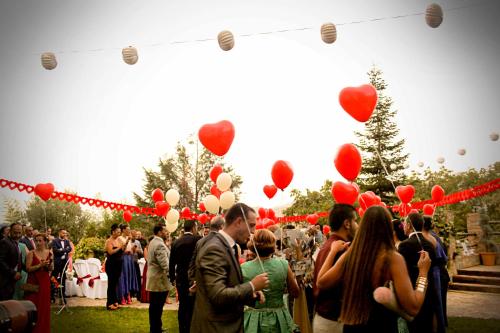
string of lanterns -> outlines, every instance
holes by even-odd
[[[370,19],[337,24],[338,26],[393,19],[397,19],[419,15],[425,15],[425,21],[428,26],[432,28],[436,28],[440,26],[443,20],[443,9],[437,4],[434,3],[427,6],[425,12],[387,17]],[[329,22],[323,24],[320,29],[320,35],[323,42],[327,44],[333,44],[337,39],[337,29],[334,23]],[[224,51],[229,51],[233,49],[235,44],[235,37],[231,31],[225,30],[218,33],[217,40],[220,48]],[[129,65],[133,65],[137,63],[139,58],[137,49],[131,45],[122,49],[122,58],[125,63]],[[56,68],[58,63],[54,52],[46,52],[41,55],[41,65],[47,70],[52,70]],[[312,28],[298,28],[294,29],[284,29],[275,31],[263,32],[257,34],[264,34],[279,33],[294,31],[310,30]],[[195,40],[192,42],[199,42],[212,41],[212,38]],[[451,8],[449,10],[459,9],[471,7],[471,5]],[[169,44],[175,44],[184,43],[188,41],[174,41]],[[246,34],[240,36],[245,37],[251,36],[256,34]]]

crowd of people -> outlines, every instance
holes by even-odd
[[[446,294],[449,281],[446,250],[433,225],[432,218],[414,212],[402,220],[394,219],[386,208],[375,206],[368,208],[360,220],[353,205],[335,204],[330,211],[328,221],[331,231],[324,235],[319,224],[303,230],[292,225],[256,230],[257,215],[254,209],[241,202],[231,207],[224,216],[216,216],[201,230],[195,220],[186,220],[178,238],[172,239],[164,224],[155,225],[147,242],[138,231],[131,230],[127,224],[113,224],[105,246],[106,257],[104,266],[108,279],[106,308],[111,311],[132,303],[132,297],[149,304],[149,323],[151,333],[165,332],[161,319],[164,304],[169,302],[169,295],[175,291],[179,304],[178,323],[180,332],[264,332],[416,332],[446,332]],[[74,247],[66,230],[59,230],[58,237],[51,237],[50,232],[40,233],[29,226],[14,223],[0,228],[0,300],[17,299],[31,300],[37,307],[39,317],[34,332],[50,332],[50,304],[54,297],[54,281],[61,285],[62,296],[66,269],[71,263]],[[142,257],[146,262],[141,276],[138,262]]]

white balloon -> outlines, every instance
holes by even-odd
[[[178,227],[178,222],[176,222],[172,224],[168,223],[167,222],[166,227],[167,231],[171,233],[175,231]]]
[[[219,211],[219,207],[220,205],[219,201],[217,197],[213,195],[207,195],[204,200],[205,207],[207,211],[213,214],[217,214]]]
[[[232,179],[230,175],[227,173],[221,173],[217,178],[216,184],[218,189],[223,192],[229,190],[230,187],[232,183]]]
[[[170,209],[168,213],[167,214],[166,219],[168,223],[166,224],[173,224],[178,222],[180,216],[179,212],[175,209]]]
[[[419,162],[418,165],[418,167],[423,167],[424,165],[424,163],[423,162]]]
[[[235,202],[235,197],[234,193],[230,191],[225,191],[227,192],[222,193],[220,197],[220,206],[224,209],[229,209]]]
[[[393,163],[394,164],[390,164],[390,169],[392,170],[396,170],[397,169],[397,165]]]
[[[445,161],[444,157],[439,157],[438,156],[437,161],[439,164],[443,164]]]
[[[169,189],[171,190],[168,190],[165,196],[166,201],[172,206],[174,206],[179,202],[180,196],[177,190],[173,189]]]
[[[490,135],[490,139],[493,141],[497,141],[499,138],[499,133],[493,132]]]
[[[407,169],[410,167],[410,164],[407,162],[405,162],[403,166],[406,170]]]
[[[458,152],[458,154],[462,156],[466,154],[466,150],[462,148],[463,149],[459,149]]]

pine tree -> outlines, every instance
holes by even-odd
[[[372,191],[381,197],[384,202],[392,205],[396,200],[391,179],[395,186],[403,184],[405,176],[403,172],[405,168],[405,164],[408,158],[408,154],[404,154],[404,138],[396,142],[399,130],[393,119],[397,112],[396,110],[391,110],[393,102],[392,98],[385,95],[386,83],[382,77],[382,71],[374,67],[367,73],[371,83],[376,89],[378,93],[378,101],[374,112],[369,120],[365,124],[365,133],[355,132],[360,139],[358,146],[362,152],[363,160],[363,166],[357,182],[362,191]],[[386,167],[385,171],[380,159]],[[390,178],[387,177],[386,169],[389,174]]]

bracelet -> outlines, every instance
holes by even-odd
[[[427,284],[428,282],[426,277],[418,277],[417,279],[416,288],[417,286],[416,291],[418,291],[424,293],[425,293],[427,286]]]

